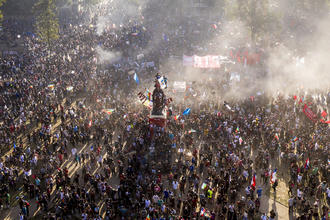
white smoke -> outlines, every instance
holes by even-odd
[[[138,1],[128,0],[124,1],[120,0],[105,0],[100,3],[98,7],[101,11],[97,16],[96,29],[97,35],[101,35],[106,28],[120,28],[124,26],[127,27],[131,23],[138,20],[140,17],[143,9],[147,3],[147,0]]]
[[[323,20],[318,22],[316,31],[305,38],[307,38],[303,50],[308,52],[302,55],[301,55],[285,46],[281,45],[276,48],[269,51],[270,56],[268,60],[267,65],[270,74],[270,78],[268,79],[266,87],[272,90],[280,90],[288,92],[292,92],[298,88],[302,88],[312,90],[321,90],[326,91],[330,86],[330,72],[329,74],[330,67],[329,56],[330,46],[329,42],[330,36],[328,29],[330,22],[329,16]]]
[[[101,63],[105,64],[114,63],[120,60],[121,58],[121,53],[116,51],[115,52],[111,51],[108,51],[103,49],[99,46],[96,47],[96,53],[97,51],[98,58],[100,62]]]

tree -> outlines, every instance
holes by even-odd
[[[245,24],[248,29],[250,33],[250,37],[252,46],[255,46],[257,39],[261,39],[264,40],[268,38],[272,34],[279,31],[281,27],[279,22],[282,15],[271,10],[270,0],[261,0],[263,1],[255,0],[236,0],[234,1],[230,0],[226,0],[225,3],[225,15],[227,19],[232,20],[238,19]]]
[[[7,0],[0,0],[0,9],[6,1]],[[2,22],[3,16],[2,10],[0,10],[0,22]]]
[[[35,25],[36,29],[36,32],[41,41],[47,43],[49,48],[50,48],[51,44],[52,41],[58,39],[59,37],[59,24],[58,19],[56,13],[56,9],[54,0],[39,0],[34,6],[33,10],[36,15],[36,21]]]

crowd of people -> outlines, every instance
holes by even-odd
[[[138,219],[275,219],[279,214],[276,209],[268,210],[268,203],[272,203],[271,196],[276,200],[276,190],[280,181],[288,186],[287,206],[291,218],[295,212],[297,219],[328,219],[330,196],[329,183],[329,125],[321,122],[312,123],[302,110],[306,103],[320,117],[330,101],[329,91],[317,91],[320,96],[313,98],[302,91],[289,97],[279,95],[275,98],[262,94],[246,97],[224,104],[220,101],[220,82],[194,82],[191,87],[197,95],[178,94],[168,90],[163,91],[170,96],[185,97],[185,103],[176,103],[174,99],[168,112],[166,128],[157,128],[155,133],[151,133],[148,120],[149,110],[138,101],[137,90],[153,86],[152,80],[157,72],[157,67],[168,54],[180,45],[172,35],[162,44],[163,48],[144,57],[145,61],[152,59],[156,65],[151,68],[142,68],[135,57],[141,53],[153,37],[143,25],[105,31],[99,36],[92,25],[67,25],[61,28],[59,39],[52,43],[51,49],[34,36],[24,35],[26,52],[20,55],[9,55],[1,57],[0,100],[0,142],[1,146],[0,177],[0,205],[3,210],[16,209],[21,220],[35,216],[45,219]],[[122,56],[118,65],[103,65],[98,57],[97,46],[121,52]],[[131,73],[132,69],[138,73],[142,85],[137,85]],[[182,116],[182,111],[189,107],[192,112]]]

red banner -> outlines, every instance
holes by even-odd
[[[303,110],[303,111],[308,118],[314,122],[316,122],[316,116],[309,107],[305,104]]]

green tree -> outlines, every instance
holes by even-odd
[[[51,42],[59,38],[59,25],[58,18],[56,14],[56,8],[54,0],[39,0],[34,6],[33,10],[36,16],[36,21],[35,25],[38,36],[42,42],[46,42],[47,43],[49,48],[51,47]]]
[[[0,22],[2,22],[3,17],[3,13],[1,9],[0,11]],[[6,1],[7,0],[0,0],[0,9]]]

